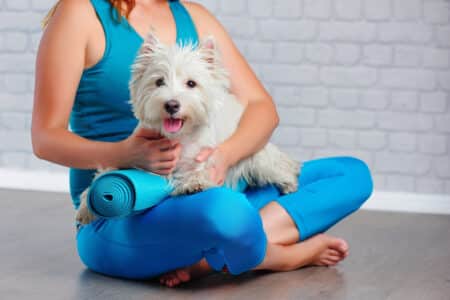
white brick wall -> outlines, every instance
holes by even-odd
[[[305,160],[334,155],[351,155],[364,159],[372,170],[376,189],[426,193],[450,193],[450,4],[447,0],[198,0],[214,13],[225,26],[274,98],[281,118],[280,126],[274,134],[272,140],[298,159]],[[42,17],[54,1],[32,0],[0,0],[0,142],[0,167],[11,167],[65,171],[66,168],[39,160],[32,155],[29,130],[33,95],[35,54],[41,35],[39,25]]]

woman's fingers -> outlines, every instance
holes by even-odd
[[[211,154],[214,150],[214,148],[210,147],[205,147],[203,148],[202,148],[196,157],[196,161],[198,162],[202,162],[206,160]]]
[[[180,146],[182,145],[178,143],[173,149],[174,151],[174,155],[175,153],[176,158],[179,158],[181,153],[182,147]]]
[[[181,145],[178,140],[171,140],[165,137],[149,139],[144,145],[148,150],[146,159],[148,164],[146,168],[150,171],[161,175],[165,175],[169,174],[173,171],[175,167],[181,152]],[[152,130],[141,128],[136,131],[137,136],[141,135],[142,136],[146,135],[149,136],[158,137]]]
[[[162,169],[160,170],[152,170],[152,172],[160,175],[169,175],[172,171],[172,169]]]
[[[151,129],[141,127],[136,130],[135,135],[138,137],[142,137],[150,139],[157,139],[162,138],[162,136],[158,131]]]
[[[157,171],[161,174],[167,175],[173,171],[177,164],[179,159],[179,155],[181,150],[181,145],[177,143],[172,149],[164,151],[160,151],[157,155],[157,157],[150,157],[155,161],[152,165],[152,169]]]
[[[209,167],[208,170],[210,178],[211,181],[215,183],[220,185],[220,178],[216,166],[213,165]]]
[[[175,160],[171,161],[159,162],[153,164],[153,169],[156,170],[169,170],[175,167]]]
[[[149,141],[149,147],[156,148],[162,151],[169,150],[178,144],[178,142],[177,141],[173,141],[165,138],[158,140],[153,140]]]
[[[179,158],[181,150],[181,145],[178,144],[171,148],[164,150],[159,150],[159,152],[157,157],[152,157],[153,156],[152,154],[150,158],[159,161],[172,161],[178,158]]]

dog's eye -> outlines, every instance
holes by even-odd
[[[164,79],[162,78],[158,78],[160,79],[157,79],[155,83],[157,87],[159,87],[165,84]]]
[[[195,81],[191,80],[190,80],[188,81],[187,82],[187,86],[191,88],[192,88],[196,87],[197,83]]]

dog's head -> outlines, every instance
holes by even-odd
[[[131,98],[129,102],[132,106],[133,113],[143,126],[160,131],[162,135],[171,138],[190,135],[203,126],[207,126],[211,117],[219,111],[222,101],[221,95],[229,89],[229,81],[227,72],[221,65],[219,52],[213,37],[208,37],[201,41],[198,46],[187,44],[182,46],[176,45],[171,46],[161,43],[153,34],[149,34],[140,49],[136,59],[131,69],[132,73],[129,85]]]

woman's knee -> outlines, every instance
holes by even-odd
[[[352,182],[352,188],[356,193],[356,198],[358,207],[362,205],[369,198],[373,192],[373,180],[370,169],[365,161],[359,158],[351,156],[344,156],[338,158],[340,162],[344,164],[345,168],[345,174],[349,177]]]
[[[184,195],[176,196],[156,206],[153,210],[142,216],[147,222],[141,222],[149,225],[146,227],[159,228],[163,223],[168,228],[179,227],[177,234],[190,234],[201,240],[222,240],[239,239],[246,236],[259,236],[257,231],[262,231],[262,222],[258,210],[253,207],[244,194],[225,187],[215,187],[190,195]]]
[[[208,226],[210,230],[218,239],[230,240],[244,240],[253,237],[257,237],[259,233],[263,232],[262,221],[258,211],[254,208],[243,193],[236,192],[228,188],[222,187],[208,189],[208,196],[201,216],[204,221],[205,226]]]
[[[207,202],[203,208],[204,212],[202,217],[208,232],[207,237],[212,248],[206,250],[205,255],[206,259],[213,269],[220,270],[225,264],[231,274],[238,274],[254,267],[261,263],[265,256],[267,241],[261,218],[257,209],[252,206],[243,193],[236,192],[228,188],[221,187],[209,189]]]

